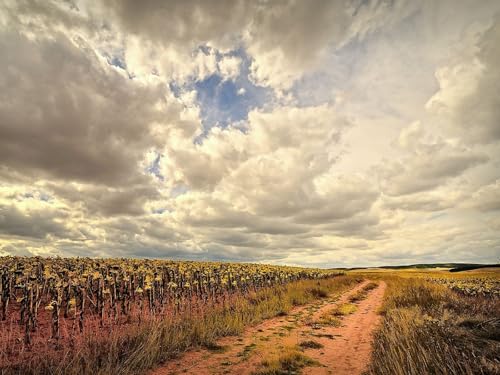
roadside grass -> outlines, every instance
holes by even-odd
[[[270,355],[262,360],[261,365],[262,368],[253,373],[253,375],[283,375],[296,374],[303,368],[309,366],[320,366],[319,362],[303,354],[298,347],[293,347],[289,346],[282,349],[279,353]]]
[[[343,275],[325,279],[294,282],[278,287],[266,289],[251,293],[231,296],[231,303],[215,306],[209,305],[201,316],[185,316],[174,319],[167,319],[144,322],[140,325],[132,325],[118,331],[112,331],[105,335],[89,332],[78,351],[66,352],[64,356],[58,355],[49,355],[0,369],[0,375],[20,374],[61,375],[91,375],[118,374],[125,375],[141,373],[175,357],[194,347],[206,347],[221,350],[215,343],[219,337],[241,334],[244,328],[280,314],[285,315],[295,306],[306,304],[334,293],[341,293],[363,280],[358,276]],[[288,353],[289,357],[279,358],[278,362],[286,368],[310,362],[299,355]]]
[[[427,282],[420,278],[411,278],[404,274],[405,277],[385,276],[387,287],[384,304],[382,308],[383,322],[375,337],[373,359],[367,374],[372,375],[409,375],[432,374],[452,375],[467,374],[500,374],[500,366],[498,354],[500,350],[500,302],[499,298],[469,297],[455,293],[443,286]]]

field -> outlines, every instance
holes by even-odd
[[[375,335],[373,359],[368,374],[500,374],[500,268],[491,268],[453,273],[446,270],[430,270],[374,271],[363,274],[374,279],[384,279],[388,285],[381,313],[383,317],[381,327]]]
[[[0,374],[148,374],[195,373],[199,375],[240,373],[245,374],[500,374],[500,273],[497,268],[456,272],[422,269],[384,269],[341,271],[249,264],[120,259],[90,259],[2,257],[0,261]]]
[[[152,330],[164,329],[169,336],[160,338],[160,344],[167,345],[156,361],[195,344],[209,345],[215,337],[237,332],[242,326],[278,313],[319,293],[322,281],[339,274],[331,271],[246,264],[180,262],[145,260],[113,259],[104,260],[55,258],[51,259],[5,257],[0,260],[0,328],[0,364],[2,368],[21,373],[39,372],[54,373],[108,372],[110,368],[123,367],[124,372],[133,372],[148,366],[150,358],[146,364],[140,358],[136,364],[132,359],[150,338],[147,334]],[[127,364],[120,363],[123,357],[127,358]],[[288,290],[288,285],[294,285],[294,290]]]

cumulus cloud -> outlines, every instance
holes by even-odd
[[[221,59],[218,64],[219,70],[221,75],[226,79],[233,79],[237,78],[240,74],[240,70],[242,62],[241,58],[234,56],[226,56]]]
[[[94,53],[78,40],[72,41],[60,34],[55,34],[52,39],[31,40],[25,36],[15,33],[4,33],[0,38],[0,47],[4,52],[0,58],[0,68],[4,73],[0,79],[0,165],[13,170],[22,170],[35,176],[51,176],[56,178],[80,181],[88,181],[112,185],[142,181],[138,166],[146,149],[158,143],[159,137],[166,136],[169,122],[178,120],[182,106],[167,103],[165,90],[160,83],[146,86],[128,79],[118,72],[105,66]],[[194,126],[186,122],[189,127]]]
[[[363,38],[383,26],[391,25],[418,10],[411,2],[400,0],[396,2],[380,1],[365,2],[353,0],[331,2],[319,0],[306,4],[291,0],[277,1],[264,3],[241,1],[209,1],[193,0],[181,2],[150,0],[139,4],[133,1],[81,2],[73,6],[66,6],[55,3],[9,3],[12,17],[25,22],[34,20],[34,16],[45,25],[84,32],[107,50],[119,50],[124,44],[127,69],[139,75],[147,74],[152,70],[167,77],[182,81],[192,78],[200,79],[216,71],[217,63],[213,54],[198,50],[200,46],[209,46],[223,52],[244,47],[252,57],[251,78],[257,84],[271,87],[277,90],[287,89],[306,72],[318,64],[327,49],[337,49],[356,38]],[[95,28],[105,24],[104,30],[98,35],[94,32]],[[118,33],[121,41],[112,40],[113,33]],[[227,68],[223,63],[222,70]]]
[[[61,221],[65,215],[59,215],[55,212],[51,212],[46,210],[42,211],[33,211],[23,212],[13,205],[9,206],[0,205],[0,235],[18,237],[27,237],[37,239],[43,239],[49,236],[62,237],[66,237],[70,234]]]
[[[454,178],[459,176],[468,169],[488,161],[489,157],[485,153],[473,150],[465,146],[441,139],[426,140],[419,124],[412,124],[409,128],[403,129],[398,140],[398,145],[409,154],[400,161],[385,162],[375,168],[379,175],[381,188],[386,195],[396,196],[410,194],[433,189],[445,184]]]
[[[74,206],[79,206],[83,210],[92,215],[114,216],[115,215],[140,215],[145,213],[145,204],[150,200],[154,200],[160,198],[160,194],[154,186],[146,185],[135,185],[130,187],[112,188],[103,186],[99,186],[79,184],[72,184],[60,185],[51,183],[45,186],[60,199]]]
[[[240,185],[245,184],[249,187],[255,184],[267,185],[270,189],[274,186],[283,190],[288,183],[292,189],[293,181],[285,180],[310,177],[329,168],[339,152],[337,145],[343,132],[350,124],[349,119],[335,113],[334,108],[325,105],[305,108],[280,107],[270,112],[255,110],[249,113],[245,133],[235,126],[224,129],[214,127],[200,144],[193,144],[190,139],[176,139],[174,143],[168,145],[161,163],[165,175],[173,176],[172,182],[185,184],[196,189],[213,189],[224,177],[228,185]],[[253,194],[250,190],[245,194]],[[276,185],[279,180],[281,185]]]
[[[132,0],[128,1],[115,1],[103,2],[102,6],[111,13],[112,17],[119,22],[126,31],[135,35],[144,35],[149,39],[168,46],[172,44],[197,45],[212,41],[217,42],[224,41],[224,37],[228,38],[246,24],[253,5],[245,1],[239,0],[234,1],[228,0],[214,2],[210,1],[194,0],[180,2],[174,1],[150,0],[141,4]]]
[[[500,16],[496,15],[490,26],[483,30],[477,31],[476,28],[471,28],[466,36],[467,43],[461,45],[450,64],[443,66],[437,70],[436,77],[439,83],[439,90],[427,103],[427,108],[441,116],[446,116],[450,124],[449,128],[451,132],[469,142],[488,143],[498,141],[500,137],[500,91],[496,82],[500,81],[500,49],[498,41],[500,37]]]

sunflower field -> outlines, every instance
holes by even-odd
[[[175,316],[182,314],[192,315],[201,312],[208,305],[229,304],[232,295],[253,292],[299,280],[320,279],[334,275],[332,271],[281,266],[212,262],[171,261],[163,260],[68,258],[11,257],[0,257],[0,322],[4,335],[10,339],[27,346],[31,345],[35,335],[56,343],[64,336],[74,336],[82,333],[87,329],[95,330],[101,328]]]

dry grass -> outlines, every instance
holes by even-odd
[[[299,347],[300,347],[303,349],[319,349],[324,347],[323,344],[313,340],[306,340],[308,341],[303,341],[299,343]]]
[[[357,311],[357,306],[351,303],[344,303],[336,308],[333,312],[333,315],[338,316],[344,316],[352,314]]]
[[[461,296],[442,286],[429,283],[417,278],[409,278],[389,277],[385,303],[382,310],[384,315],[382,326],[375,339],[373,361],[367,374],[376,375],[409,375],[432,374],[447,375],[500,374],[500,364],[498,354],[500,350],[500,300]]]
[[[371,282],[366,285],[360,290],[349,298],[350,303],[356,303],[361,301],[367,298],[369,292],[374,289],[378,287],[378,283],[376,282]]]
[[[315,326],[328,326],[339,327],[341,324],[341,320],[337,317],[332,314],[332,311],[326,311],[321,314],[318,319],[315,320],[310,323],[310,325]]]
[[[286,347],[278,354],[273,354],[266,358],[261,363],[261,369],[253,373],[255,375],[285,375],[296,374],[303,368],[309,366],[319,366],[320,363],[310,358],[301,352],[299,348],[295,347]]]
[[[251,296],[243,295],[236,298],[230,306],[208,306],[204,314],[196,317],[185,316],[181,318],[146,322],[108,335],[90,336],[78,347],[78,351],[69,351],[66,347],[64,356],[49,355],[24,362],[14,367],[0,369],[1,375],[14,374],[38,374],[71,375],[90,374],[94,375],[115,374],[138,374],[172,358],[193,347],[202,346],[214,347],[216,340],[223,336],[240,334],[246,326],[256,324],[265,319],[288,312],[293,306],[305,304],[322,297],[323,292],[327,294],[342,292],[359,281],[359,277],[347,276],[339,276],[329,279],[300,281],[281,286],[259,291]],[[304,358],[297,356],[292,358],[294,363],[307,363]],[[287,358],[280,360],[287,366]]]

